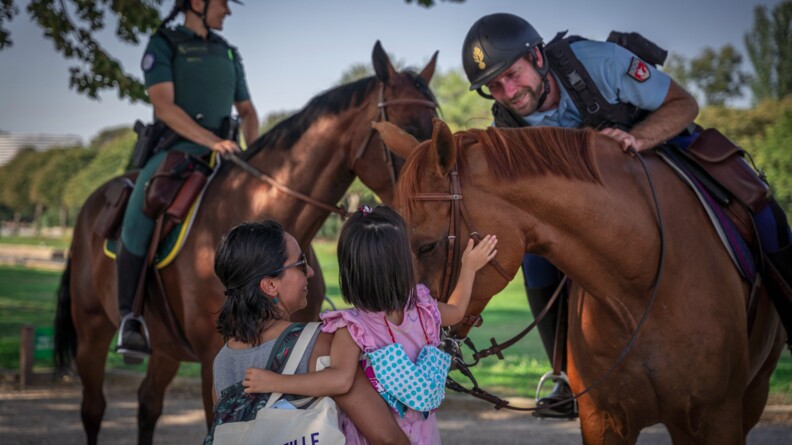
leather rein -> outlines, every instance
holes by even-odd
[[[457,369],[474,384],[471,388],[466,388],[451,377],[447,377],[446,388],[468,394],[493,404],[496,411],[504,408],[516,411],[534,411],[541,408],[511,406],[510,402],[480,388],[477,381],[469,368],[477,364],[481,358],[494,354],[503,359],[502,350],[514,344],[523,337],[539,323],[557,300],[567,279],[565,276],[551,298],[532,323],[511,339],[499,345],[494,338],[491,339],[492,347],[482,351],[476,349],[469,337],[447,337],[443,339],[445,350],[452,355],[453,361],[452,369]],[[440,297],[446,302],[457,280],[461,265],[459,235],[463,221],[471,231],[470,236],[480,242],[481,236],[471,224],[471,219],[464,205],[458,170],[456,166],[450,173],[450,193],[418,193],[410,198],[421,201],[450,201],[451,206],[446,259]],[[632,348],[642,327],[647,319],[656,299],[660,281],[664,270],[666,249],[662,215],[654,184],[645,162],[640,153],[630,147],[629,153],[640,161],[649,185],[655,205],[660,241],[660,250],[659,261],[652,292],[643,314],[625,347],[612,365],[597,380],[580,392],[568,398],[555,403],[542,406],[541,409],[557,407],[574,401],[601,384],[623,361]],[[467,314],[461,323],[470,327],[479,327],[483,321],[480,314]],[[462,357],[461,346],[463,342],[474,351],[474,363],[466,363]],[[496,269],[507,282],[512,280],[495,258],[488,264]]]
[[[349,216],[349,211],[342,205],[333,205],[322,202],[305,194],[299,192],[277,181],[272,177],[260,171],[235,154],[229,154],[223,157],[228,159],[248,173],[282,192],[306,203],[340,216],[342,220]],[[387,102],[384,97],[385,85],[381,81],[377,106],[378,110],[377,118],[374,122],[383,121],[388,122],[387,105],[413,105],[429,107],[436,110],[437,106],[435,101],[416,99],[394,99]],[[386,146],[380,139],[384,158],[388,166],[392,184],[395,190],[397,174],[392,152]],[[349,169],[353,170],[356,163],[364,154],[376,130],[372,126],[366,137],[349,164]]]

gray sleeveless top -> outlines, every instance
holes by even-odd
[[[252,367],[265,368],[276,341],[276,338],[252,348],[242,349],[230,349],[226,343],[216,356],[213,365],[214,386],[215,392],[219,398],[223,389],[243,380],[247,368]],[[320,330],[318,328],[309,343],[303,356],[297,367],[295,374],[307,373],[309,360]]]

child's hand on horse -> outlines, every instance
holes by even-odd
[[[495,247],[497,243],[497,239],[495,235],[486,235],[476,246],[472,237],[469,240],[461,260],[463,268],[468,268],[470,272],[475,273],[495,257],[497,253]]]

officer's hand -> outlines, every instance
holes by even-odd
[[[213,144],[210,148],[213,151],[223,154],[240,153],[241,149],[235,141],[229,140],[222,140]]]
[[[627,151],[630,147],[634,147],[636,150],[640,150],[637,139],[629,133],[615,128],[606,128],[601,130],[600,129],[600,133],[609,137],[617,141],[620,145],[623,151]]]

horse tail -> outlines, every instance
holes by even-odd
[[[76,356],[77,346],[77,340],[75,327],[72,318],[70,287],[71,257],[69,254],[64,272],[63,272],[57,294],[57,305],[54,330],[55,330],[54,341],[54,356],[55,366],[58,373],[63,373],[67,372],[72,359]]]

